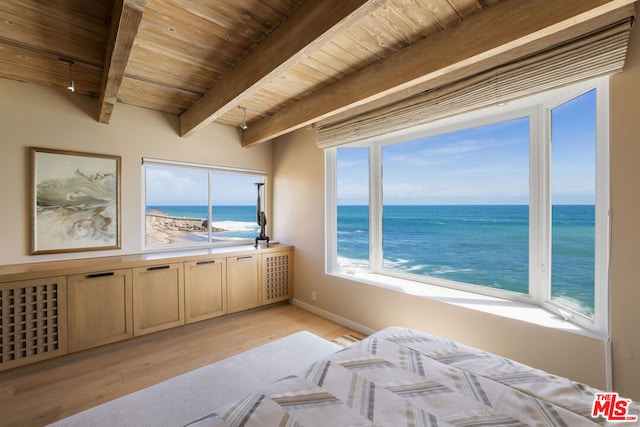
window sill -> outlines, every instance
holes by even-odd
[[[511,319],[517,320],[598,339],[606,339],[597,333],[565,320],[537,305],[520,302],[454,289],[373,273],[355,272],[357,273],[333,273],[334,276],[407,294],[431,299],[437,301],[487,313]]]

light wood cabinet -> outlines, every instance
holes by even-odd
[[[288,251],[274,252],[262,254],[262,272],[261,277],[263,281],[262,290],[263,288],[263,304],[273,303],[288,300],[293,297],[293,250],[286,250]]]
[[[6,265],[0,269],[0,371],[174,327],[289,299],[293,296],[293,247],[273,243],[270,247],[256,249],[253,245],[167,252],[69,260],[65,261]]]
[[[260,254],[254,255],[246,255],[226,258],[227,270],[227,295],[228,309],[229,313],[240,311],[260,306],[262,303],[262,295],[259,278],[260,268]]]
[[[67,284],[66,277],[62,276],[11,282],[0,284],[0,371],[62,355],[67,354],[67,306],[66,301]]]
[[[72,275],[68,276],[68,331],[69,353],[126,339],[133,337],[132,296],[132,274],[130,269],[106,272]]]
[[[133,314],[134,336],[138,336],[178,326],[185,324],[184,303],[184,286],[183,263],[168,264],[133,268]]]
[[[185,309],[186,323],[189,323],[216,317],[227,313],[226,263],[224,258],[211,259],[185,262]]]

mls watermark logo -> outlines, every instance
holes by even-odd
[[[632,401],[629,399],[620,398],[618,393],[610,392],[612,393],[596,393],[593,403],[591,416],[594,418],[602,416],[608,421],[613,422],[634,422],[638,420],[638,415],[628,415],[629,406]]]

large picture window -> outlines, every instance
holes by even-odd
[[[258,171],[251,171],[146,159],[144,163],[145,189],[144,241],[147,248],[207,245],[223,245],[253,242],[260,231],[257,221],[256,207],[258,190],[258,184],[265,184],[266,173]],[[261,201],[265,203],[264,185],[260,185]],[[267,210],[263,204],[262,210]]]
[[[518,118],[401,143],[382,146],[383,194],[382,229],[383,268],[524,293],[528,293],[529,155],[529,118]]]
[[[519,101],[510,106],[499,106],[366,141],[327,150],[327,208],[329,243],[327,264],[329,273],[348,274],[357,279],[359,273],[398,277],[416,282],[450,287],[520,301],[535,303],[600,333],[606,331],[606,275],[608,230],[607,81],[603,79]]]

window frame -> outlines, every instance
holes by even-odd
[[[207,172],[207,181],[208,218],[209,224],[212,224],[212,218],[213,173],[234,174],[248,176],[255,176],[263,180],[262,204],[265,212],[268,212],[268,176],[267,171],[244,168],[229,167],[179,161],[151,158],[142,158],[141,178],[142,182],[141,189],[141,198],[143,202],[141,217],[141,240],[142,252],[146,252],[201,248],[210,248],[247,245],[245,244],[254,243],[254,239],[250,238],[239,240],[217,242],[212,240],[212,232],[211,227],[208,227],[208,242],[194,242],[176,243],[161,245],[147,245],[146,240],[146,211],[147,207],[146,192],[147,185],[146,172],[146,166],[174,168],[179,168]]]
[[[370,283],[358,278],[359,273],[407,280],[411,282],[438,286],[538,306],[599,336],[608,336],[608,283],[609,243],[609,145],[608,76],[515,101],[503,106],[495,106],[357,142],[345,145],[350,148],[369,148],[369,268],[349,272],[349,279]],[[513,119],[526,116],[530,119],[529,174],[529,293],[525,294],[386,269],[382,268],[382,147],[389,145]],[[594,317],[590,318],[552,301],[551,296],[551,176],[551,109],[594,89],[596,93],[596,191],[594,298]],[[337,147],[325,149],[326,244],[325,248],[326,274],[345,276],[345,272],[338,269],[337,260],[337,186],[336,173]]]

